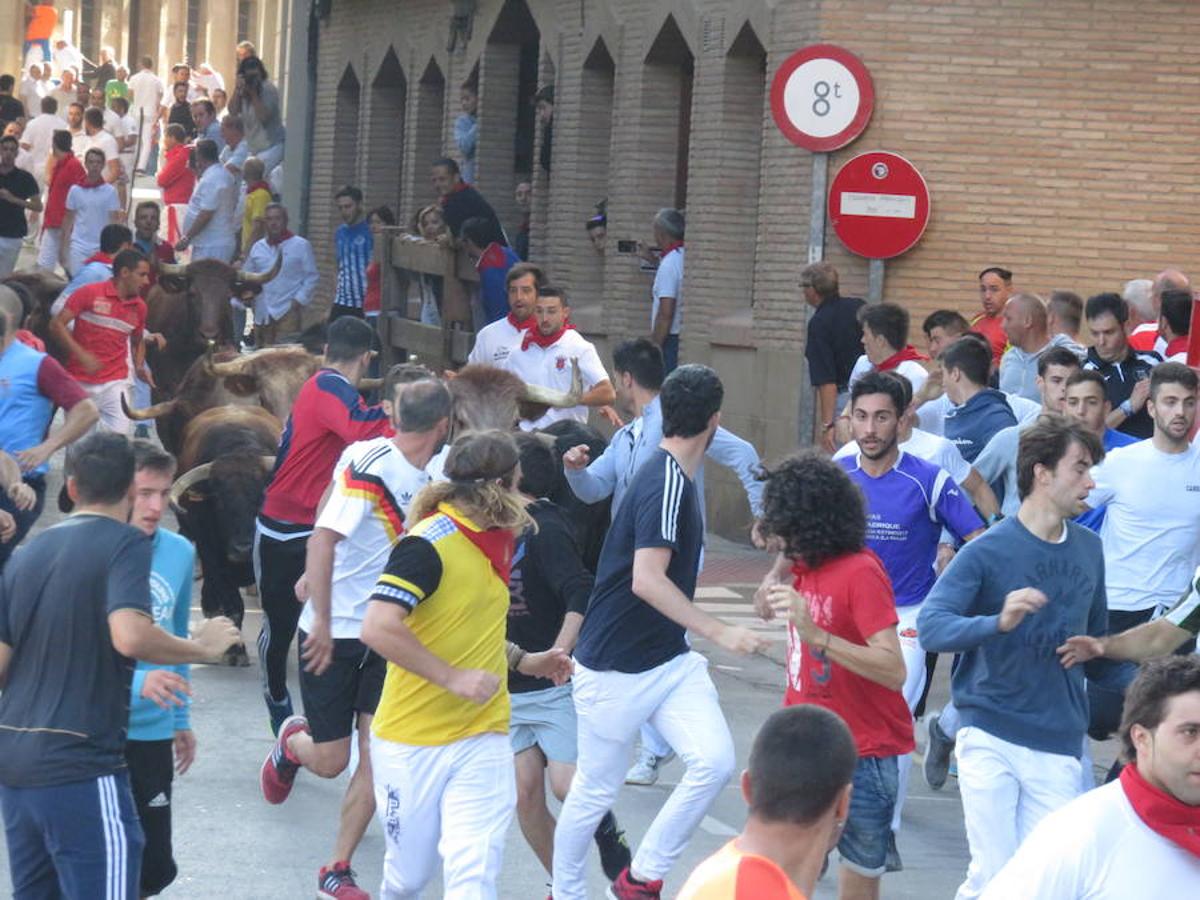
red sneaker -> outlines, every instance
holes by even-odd
[[[290,794],[300,763],[287,748],[287,741],[290,736],[299,732],[310,733],[307,721],[304,716],[294,715],[289,717],[281,724],[275,744],[263,763],[260,773],[260,785],[264,797],[270,804],[282,804]]]
[[[350,868],[349,861],[339,861],[328,867],[323,867],[319,872],[317,897],[323,900],[370,900],[370,894],[358,887],[354,879],[354,874]]]
[[[627,866],[611,884],[607,891],[607,897],[611,900],[660,900],[664,881],[637,882],[632,879],[629,868]]]

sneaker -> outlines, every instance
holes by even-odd
[[[927,740],[922,768],[924,779],[931,790],[941,790],[945,784],[950,770],[952,752],[956,742],[944,733],[939,724],[939,714],[930,714],[927,720]]]
[[[638,882],[633,880],[628,868],[624,868],[613,881],[607,890],[606,897],[610,900],[660,900],[663,886],[663,881]]]
[[[354,873],[350,867],[349,861],[339,861],[328,867],[324,867],[319,871],[317,897],[323,900],[370,900],[370,894],[358,887],[354,879]]]
[[[238,642],[227,649],[222,659],[222,664],[231,667],[249,667],[251,663],[246,646],[243,642]],[[275,729],[277,734],[277,726]]]
[[[888,846],[885,861],[885,871],[889,873],[903,871],[903,864],[897,846],[894,832],[889,832]]]
[[[272,734],[278,736],[282,723],[293,715],[293,707],[289,693],[282,701],[275,701],[266,693],[265,698],[269,715]]]
[[[282,804],[290,794],[300,763],[287,748],[287,740],[294,734],[301,732],[309,733],[309,726],[304,716],[291,716],[283,722],[274,746],[264,761],[260,773],[260,786],[264,797],[270,804]]]
[[[659,757],[650,751],[643,748],[639,752],[637,759],[627,773],[625,780],[625,784],[647,786],[655,784],[658,780],[660,767],[675,757],[673,752],[663,757]]]
[[[604,816],[594,835],[600,855],[603,873],[611,881],[615,881],[623,870],[631,864],[632,854],[624,832],[618,826],[614,815],[610,810]]]

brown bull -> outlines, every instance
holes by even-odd
[[[163,446],[174,453],[181,453],[184,446],[184,430],[191,421],[206,410],[228,406],[261,407],[282,422],[286,422],[299,389],[320,367],[322,359],[295,345],[284,345],[241,355],[231,350],[206,355],[195,361],[184,376],[174,397],[142,410],[126,409],[127,415],[135,421],[156,420],[156,429]]]
[[[49,323],[52,318],[51,309],[53,303],[68,283],[63,278],[37,269],[15,272],[3,281],[7,285],[23,288],[31,302],[24,328],[30,331],[45,343],[48,351],[63,363],[66,359],[66,351],[58,347],[49,332]]]
[[[187,264],[158,263],[158,282],[147,297],[147,331],[162,334],[166,340],[165,350],[150,346],[147,359],[156,381],[155,400],[164,400],[174,397],[190,367],[210,346],[231,347],[234,343],[230,298],[235,297],[249,302],[281,270],[283,254],[279,254],[272,269],[262,274],[249,273],[215,259],[203,259]]]
[[[454,418],[452,430],[456,434],[468,430],[498,429],[511,430],[520,418],[539,418],[548,407],[572,407],[578,405],[582,390],[581,377],[577,360],[572,360],[573,375],[571,391],[565,393],[553,389],[526,383],[511,372],[486,365],[467,365],[457,372],[447,383],[454,400]]]
[[[226,615],[240,625],[244,613],[239,588],[254,582],[251,560],[256,514],[269,478],[281,432],[280,420],[259,406],[224,406],[204,411],[189,422],[184,432],[177,479],[170,495],[182,532],[195,543],[204,574],[201,602],[205,616]]]

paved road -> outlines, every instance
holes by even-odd
[[[194,768],[176,784],[175,815],[176,853],[181,875],[165,896],[206,900],[253,900],[313,897],[316,871],[330,850],[345,778],[327,782],[302,772],[292,796],[283,807],[271,807],[261,799],[257,784],[259,765],[272,744],[255,664],[252,668],[195,667],[193,720],[200,744]],[[697,602],[712,613],[761,628],[773,641],[768,654],[748,659],[734,658],[700,640],[696,648],[707,655],[735,739],[740,766],[745,765],[756,728],[779,705],[783,681],[783,635],[780,627],[756,621],[749,599],[766,562],[763,556],[713,538]],[[893,898],[944,898],[953,896],[967,862],[959,798],[953,779],[942,793],[929,792],[916,769],[898,842],[906,871],[886,876],[883,895]],[[723,791],[667,881],[666,896],[672,896],[692,868],[740,829],[745,809],[734,782]],[[506,900],[546,897],[547,876],[525,843],[514,821],[508,837],[498,895]],[[653,787],[624,788],[615,810],[635,845],[682,773],[678,762],[667,765],[661,782]],[[374,892],[380,880],[383,845],[378,823],[373,823],[354,862],[363,885]],[[49,510],[40,523],[43,527],[61,518],[54,506],[60,477],[60,459],[51,475]],[[605,884],[594,852],[589,875],[592,895],[602,897]],[[940,667],[931,705],[936,708],[947,694],[945,667]],[[831,898],[837,895],[833,875],[826,875],[814,897]],[[247,616],[246,637],[255,638],[261,616],[254,610]],[[1096,751],[1098,765],[1112,758],[1111,744]],[[438,882],[425,891],[428,898],[440,895]],[[7,869],[7,856],[0,847],[0,865]],[[7,879],[3,879],[0,896],[6,896]]]

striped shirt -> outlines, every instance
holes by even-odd
[[[593,670],[635,673],[650,670],[689,650],[684,628],[648,605],[633,592],[632,581],[634,553],[639,549],[664,548],[672,551],[665,574],[690,599],[694,594],[704,533],[698,493],[694,483],[667,451],[659,449],[648,458],[631,480],[624,499],[614,515],[597,568],[597,576],[575,654],[580,663]]]
[[[343,224],[337,228],[335,237],[337,264],[337,281],[334,305],[359,309],[363,308],[367,287],[367,268],[373,257],[373,237],[368,223],[365,219],[353,225]]]
[[[1200,587],[1200,568],[1193,576],[1192,583],[1187,593],[1165,612],[1163,616],[1174,625],[1189,632],[1193,635],[1200,635]]]

